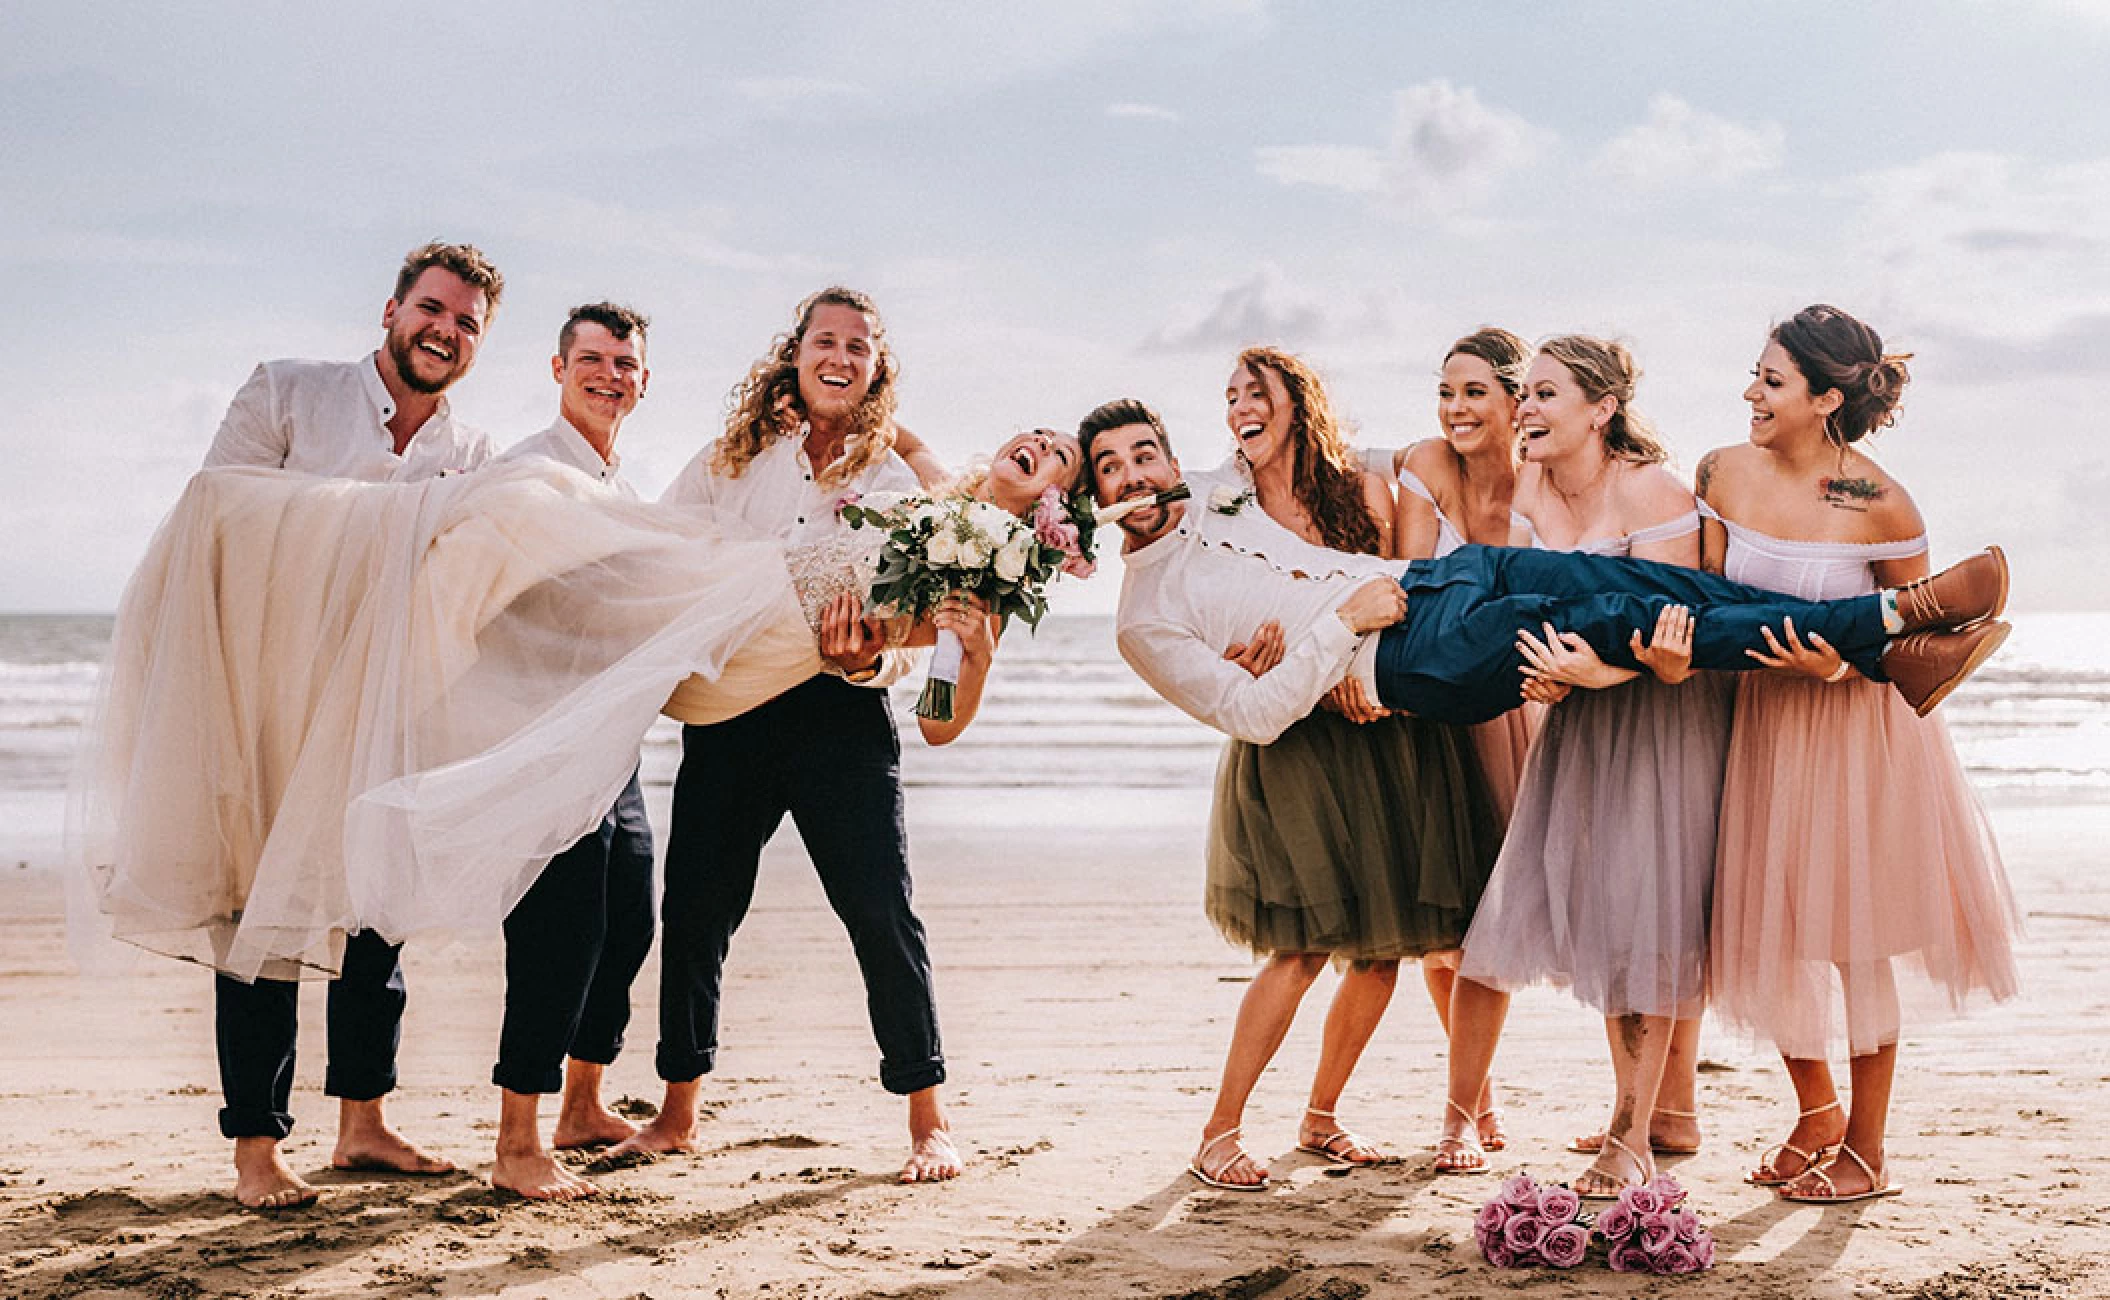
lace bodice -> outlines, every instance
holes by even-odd
[[[785,558],[795,594],[808,624],[818,636],[826,607],[839,595],[852,594],[862,603],[869,599],[886,534],[874,528],[851,529],[844,526],[814,541],[786,547]],[[907,633],[908,619],[893,618],[886,621],[888,646],[900,645]]]
[[[1733,580],[1808,600],[1838,599],[1874,593],[1879,587],[1872,565],[1879,561],[1909,558],[1928,550],[1926,535],[1885,543],[1814,542],[1777,538],[1725,518],[1702,502],[1699,512],[1722,523],[1727,535],[1723,574]]]

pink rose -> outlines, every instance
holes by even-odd
[[[1515,1267],[1518,1262],[1513,1252],[1500,1242],[1483,1247],[1483,1254],[1490,1264],[1499,1268]]]
[[[1695,1260],[1696,1270],[1705,1270],[1712,1267],[1715,1259],[1715,1242],[1711,1235],[1702,1230],[1697,1241],[1692,1244],[1692,1252]]]
[[[1595,1227],[1608,1243],[1621,1241],[1632,1233],[1635,1222],[1635,1215],[1622,1201],[1606,1209],[1597,1216]]]
[[[1095,562],[1076,555],[1070,555],[1062,562],[1061,570],[1064,574],[1081,580],[1091,578],[1097,570]]]
[[[1668,1274],[1683,1274],[1698,1271],[1700,1266],[1694,1253],[1686,1246],[1680,1243],[1673,1243],[1670,1248],[1663,1252],[1658,1258],[1658,1266],[1661,1271]]]
[[[1607,1262],[1612,1271],[1625,1272],[1651,1272],[1649,1257],[1636,1246],[1624,1243],[1612,1245],[1607,1254]]]
[[[1501,1202],[1518,1211],[1535,1212],[1538,1204],[1538,1189],[1534,1181],[1526,1174],[1517,1174],[1505,1182],[1500,1189],[1499,1195]]]
[[[1504,1243],[1520,1256],[1535,1249],[1546,1232],[1546,1224],[1534,1214],[1523,1212],[1510,1218],[1503,1228]]]
[[[1497,1199],[1487,1202],[1480,1210],[1475,1220],[1475,1232],[1485,1231],[1500,1232],[1514,1211]]]
[[[1681,1209],[1675,1212],[1676,1237],[1680,1242],[1691,1243],[1697,1240],[1701,1232],[1700,1224],[1697,1215],[1689,1209]]]
[[[1587,1253],[1589,1234],[1581,1225],[1570,1222],[1554,1228],[1545,1234],[1538,1246],[1539,1253],[1547,1264],[1561,1268],[1571,1268],[1581,1263]]]
[[[1558,1225],[1570,1223],[1579,1216],[1582,1202],[1579,1196],[1569,1188],[1558,1185],[1541,1188],[1538,1200],[1538,1213],[1548,1225]]]
[[[1660,1198],[1649,1187],[1638,1185],[1629,1185],[1622,1190],[1618,1201],[1638,1215],[1645,1215],[1657,1212],[1664,1208]]]
[[[1687,1198],[1688,1192],[1674,1179],[1667,1175],[1660,1175],[1650,1181],[1647,1186],[1661,1201],[1660,1208],[1667,1210],[1675,1208],[1683,1203]]]
[[[1639,1215],[1639,1226],[1638,1241],[1642,1248],[1650,1254],[1658,1254],[1676,1240],[1676,1222],[1673,1215],[1660,1212]]]

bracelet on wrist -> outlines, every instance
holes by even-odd
[[[1852,669],[1852,665],[1842,659],[1838,667],[1822,679],[1827,683],[1837,683],[1843,680]]]

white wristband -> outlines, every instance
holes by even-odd
[[[1837,683],[1844,679],[1852,669],[1852,665],[1843,659],[1839,667],[1822,679],[1827,683]]]

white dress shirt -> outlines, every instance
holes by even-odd
[[[1116,619],[1117,644],[1124,659],[1159,695],[1210,727],[1251,743],[1269,744],[1310,711],[1347,672],[1365,638],[1350,630],[1334,610],[1370,577],[1398,578],[1403,561],[1339,552],[1311,544],[1278,524],[1249,499],[1231,516],[1210,508],[1212,483],[1198,477],[1189,480],[1194,493],[1180,524],[1162,538],[1124,555],[1125,573]],[[1230,645],[1250,641],[1262,623],[1273,620],[1282,626],[1286,649],[1281,663],[1257,678],[1222,656]]]
[[[921,485],[904,461],[890,452],[845,484],[823,486],[803,448],[803,437],[781,436],[771,440],[747,465],[739,478],[728,478],[711,468],[718,442],[707,444],[676,477],[660,498],[661,504],[704,507],[738,515],[757,530],[778,537],[789,546],[812,545],[831,532],[846,529],[837,512],[838,502],[848,493],[863,495],[879,491],[921,494]],[[922,657],[914,651],[893,650],[882,654],[876,675],[857,684],[883,688],[899,679]]]
[[[560,416],[551,426],[509,447],[496,459],[501,462],[530,458],[544,458],[580,471],[626,499],[637,500],[640,496],[620,472],[621,456],[612,450],[606,462],[585,436]]]
[[[261,363],[233,399],[205,459],[203,467],[254,466],[289,469],[315,475],[377,482],[418,480],[476,468],[490,459],[494,449],[489,436],[455,423],[445,397],[398,457],[387,423],[397,408],[380,377],[377,353],[355,362],[277,360]]]

